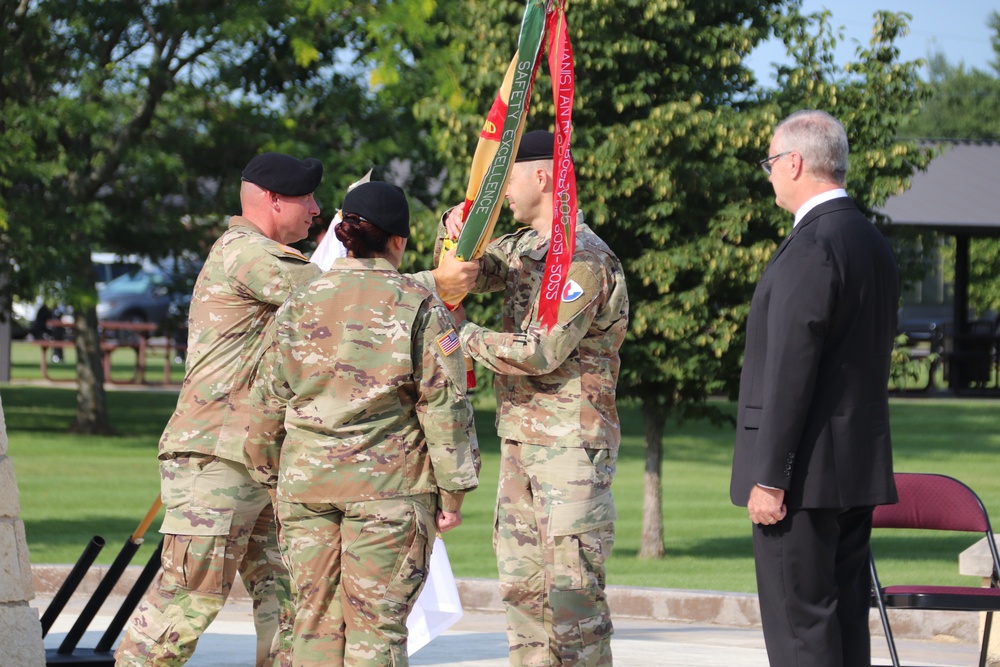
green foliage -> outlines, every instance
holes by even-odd
[[[905,31],[905,17],[879,12],[871,44],[846,71],[834,69],[829,15],[801,16],[795,3],[577,0],[569,5],[568,16],[576,61],[576,96],[573,142],[581,207],[590,225],[611,245],[626,267],[632,310],[618,391],[684,417],[713,412],[707,397],[736,392],[742,355],[742,328],[753,286],[791,222],[773,203],[771,188],[755,163],[765,154],[774,125],[789,112],[806,107],[823,108],[843,119],[853,144],[852,193],[869,210],[902,188],[911,172],[927,161],[924,149],[894,141],[900,119],[914,113],[923,95],[913,63],[900,63],[894,41]],[[438,4],[433,20],[445,55],[436,54],[434,72],[414,72],[423,87],[402,82],[407,93],[422,92],[412,108],[429,136],[429,146],[450,167],[441,192],[444,202],[460,201],[479,128],[514,49],[523,2],[458,1]],[[761,90],[742,60],[772,31],[784,39],[797,62],[780,71],[778,90]],[[528,127],[551,127],[553,108],[546,64],[536,80]],[[472,319],[489,321],[495,310],[470,307]],[[453,23],[458,10],[467,20],[458,30]],[[455,79],[463,84],[460,93],[452,93]],[[497,233],[509,228],[502,217]]]
[[[993,49],[997,57],[992,65],[992,73],[974,68],[966,69],[964,63],[950,63],[943,51],[930,54],[928,63],[929,81],[934,93],[926,102],[918,115],[911,118],[903,125],[902,133],[906,136],[930,140],[954,140],[958,141],[981,140],[1000,141],[1000,119],[996,118],[995,110],[1000,101],[1000,13],[993,11],[986,22],[995,31],[991,39]]]
[[[968,303],[972,318],[986,318],[1000,312],[1000,238],[969,238],[969,270]],[[956,245],[954,239],[945,237],[939,247],[939,260],[943,269],[943,280],[950,285],[954,285],[954,269],[956,261]]]
[[[419,34],[419,17],[427,14],[434,2],[357,5],[343,0],[180,3],[67,3],[45,0],[31,3],[0,3],[4,24],[0,138],[0,197],[9,223],[0,239],[0,250],[13,260],[6,295],[27,298],[56,282],[79,311],[94,302],[88,251],[97,249],[162,256],[206,247],[238,207],[239,172],[251,155],[267,149],[323,158],[328,170],[317,197],[332,215],[347,185],[369,169],[412,154],[416,144],[404,133],[395,133],[401,109],[374,103],[366,69],[398,58],[392,41],[369,36],[392,34],[390,28],[405,18],[412,34]]]
[[[990,71],[983,71],[976,68],[966,69],[963,63],[952,64],[941,51],[930,56],[929,63],[931,96],[925,102],[920,112],[901,126],[900,133],[905,136],[933,141],[1000,141],[1000,119],[995,111],[1000,101],[1000,13],[993,11],[987,22],[993,30],[992,44],[997,57]],[[978,317],[984,316],[989,311],[1000,312],[1000,240],[993,238],[970,239],[970,267],[969,304]],[[943,260],[948,267],[953,266],[953,247],[947,246]]]
[[[49,294],[73,309],[79,322],[95,321],[96,292],[89,251],[103,250],[162,258],[192,250],[203,254],[238,207],[239,173],[251,155],[268,149],[318,157],[326,164],[326,177],[317,194],[331,216],[349,184],[373,166],[389,166],[392,159],[412,158],[419,143],[398,129],[402,108],[374,103],[366,68],[397,57],[392,40],[369,40],[371,34],[388,35],[406,12],[411,34],[420,35],[418,16],[425,16],[434,3],[354,3],[344,0],[76,3],[40,0],[20,3],[0,1],[2,64],[0,79],[0,253],[7,258],[0,302]],[[83,381],[80,396],[101,396],[99,388]],[[81,415],[81,424],[90,423],[99,410]],[[80,330],[77,342],[86,341],[88,331]]]
[[[969,250],[970,259],[969,274],[969,302],[977,317],[985,317],[989,311],[1000,314],[1000,239],[992,238],[983,238],[979,239],[970,239]]]

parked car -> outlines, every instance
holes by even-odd
[[[170,270],[155,264],[147,264],[142,268],[131,271],[111,280],[98,293],[97,315],[99,320],[153,323],[174,330],[185,325],[192,286],[197,273],[197,266],[184,265],[178,269]]]
[[[127,256],[118,256],[113,253],[99,252],[92,252],[91,257],[96,275],[95,284],[97,291],[102,290],[108,282],[124,274],[138,270],[143,267],[143,261],[141,257],[133,255]]]
[[[52,335],[44,323],[50,319],[59,319],[71,316],[70,310],[60,303],[46,302],[40,296],[32,301],[14,301],[12,305],[13,325],[12,338],[18,339],[30,336],[35,339]],[[108,282],[124,274],[140,270],[143,266],[142,258],[134,255],[122,256],[105,252],[91,252],[91,258],[95,272],[95,286],[98,291],[102,290]]]

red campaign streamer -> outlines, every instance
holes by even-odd
[[[553,221],[539,305],[540,324],[549,332],[557,324],[564,283],[574,254],[577,211],[576,179],[570,148],[572,129],[572,111],[575,88],[573,51],[568,33],[563,2],[556,2],[546,22],[549,40],[548,57],[556,113],[554,162]]]

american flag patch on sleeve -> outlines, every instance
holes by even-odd
[[[442,351],[445,356],[449,355],[459,348],[460,344],[458,336],[454,329],[450,329],[447,333],[438,338],[437,342]]]

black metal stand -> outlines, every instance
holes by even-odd
[[[94,536],[86,547],[66,579],[62,584],[41,618],[42,636],[45,637],[55,620],[79,585],[97,556],[105,545],[105,540],[99,536]]]
[[[159,543],[96,647],[92,649],[77,649],[77,645],[105,601],[119,580],[141,544],[143,539],[128,538],[124,545],[58,649],[46,649],[46,665],[87,665],[93,667],[113,667],[114,661],[112,650],[115,641],[159,569],[163,542]],[[42,618],[44,636],[86,573],[104,543],[103,539],[95,537],[77,563],[49,606]],[[94,543],[100,542],[95,551]]]
[[[94,651],[90,649],[81,649],[79,653],[63,655],[50,650],[46,650],[46,665],[86,665],[90,667],[114,667],[115,660],[112,653],[108,653],[98,654]]]
[[[97,653],[105,653],[111,651],[113,644],[123,629],[151,583],[159,571],[161,564],[161,555],[164,541],[161,539],[114,618],[112,620],[104,634],[94,649]]]

